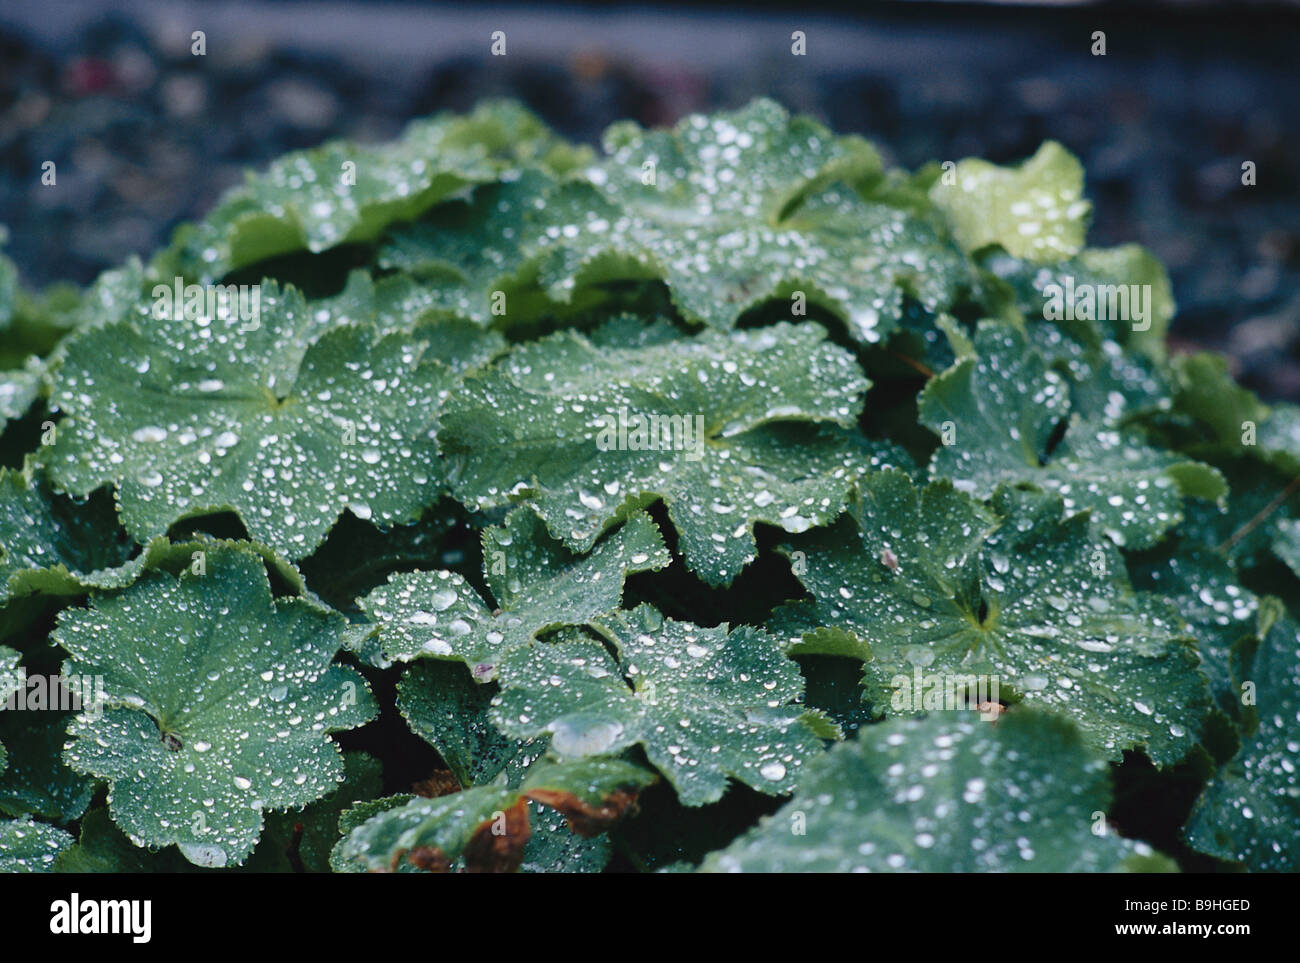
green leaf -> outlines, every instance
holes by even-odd
[[[887,336],[901,317],[905,293],[916,297],[932,312],[949,306],[974,279],[952,242],[905,210],[869,202],[845,185],[876,175],[881,165],[875,150],[860,140],[836,137],[809,117],[792,117],[772,101],[758,100],[738,112],[685,117],[672,131],[646,131],[631,123],[617,124],[605,134],[606,161],[588,173],[592,184],[573,184],[547,198],[539,220],[545,227],[539,242],[548,249],[539,277],[553,298],[563,301],[586,284],[662,276],[683,315],[718,329],[729,329],[746,310],[772,298],[790,298],[797,290],[844,321],[854,339],[872,344]]]
[[[302,599],[273,599],[260,556],[246,549],[218,546],[209,551],[205,575],[152,573],[118,595],[96,598],[90,609],[64,610],[52,638],[71,654],[63,675],[103,677],[105,700],[73,721],[64,760],[77,771],[109,781],[112,818],[137,844],[156,848],[176,843],[190,861],[207,866],[238,865],[247,858],[261,834],[264,810],[301,806],[330,793],[344,777],[343,757],[327,733],[361,726],[376,713],[366,682],[353,669],[331,664],[345,626],[343,618]]]
[[[534,803],[530,809],[531,833],[524,850],[519,872],[531,874],[550,873],[598,873],[603,872],[613,854],[608,836],[602,835],[592,838],[585,838],[572,830],[562,813]]]
[[[197,867],[184,858],[177,849],[170,848],[157,852],[136,846],[114,824],[107,807],[98,807],[89,811],[81,821],[76,843],[61,851],[53,862],[52,871],[63,873],[119,874],[148,873],[192,873],[198,871]]]
[[[1136,587],[1163,596],[1173,604],[1186,624],[1188,632],[1196,641],[1203,667],[1219,705],[1234,718],[1239,714],[1240,694],[1233,681],[1230,665],[1232,648],[1245,636],[1253,635],[1259,609],[1259,597],[1242,586],[1232,567],[1222,556],[1196,546],[1179,546],[1177,551],[1162,550],[1129,561],[1128,568]]]
[[[1166,368],[1140,355],[1125,351],[1118,342],[1096,331],[1076,330],[1049,321],[1026,326],[1029,340],[1048,365],[1067,380],[1072,413],[1078,418],[1098,425],[1118,427],[1167,412],[1173,404],[1173,390]]]
[[[42,393],[45,364],[39,357],[33,355],[26,358],[22,368],[0,372],[0,424],[24,416]]]
[[[853,483],[873,465],[898,456],[846,429],[855,423],[866,382],[849,352],[828,343],[818,325],[783,325],[728,334],[713,332],[638,349],[599,348],[578,334],[566,332],[518,348],[481,377],[470,377],[442,412],[439,438],[458,498],[480,510],[528,500],[553,534],[576,552],[588,551],[602,531],[662,496],[688,566],[709,585],[727,584],[758,554],[752,528],[759,521],[796,532],[830,520],[840,512]]]
[[[1290,475],[1300,474],[1300,406],[1289,404],[1281,404],[1274,407],[1258,431],[1258,443],[1266,458],[1280,470]]]
[[[1275,555],[1287,565],[1296,576],[1300,579],[1300,519],[1283,518],[1276,521],[1276,529],[1277,533],[1272,543],[1272,549]]]
[[[177,273],[202,282],[211,282],[240,267],[302,249],[316,253],[341,244],[373,240],[392,222],[413,218],[466,186],[494,180],[522,164],[538,163],[567,171],[581,157],[552,134],[534,115],[515,103],[486,103],[467,116],[445,114],[412,122],[399,140],[375,148],[339,141],[282,156],[264,174],[249,176],[247,183],[231,191],[200,225],[180,229],[154,267],[162,274]]]
[[[243,870],[250,872],[299,872],[322,873],[330,872],[329,858],[333,848],[341,839],[340,820],[341,814],[359,802],[371,799],[379,793],[382,785],[382,770],[379,761],[362,752],[344,752],[343,757],[345,773],[343,781],[333,792],[300,811],[276,812],[267,815],[265,832]]]
[[[379,763],[363,753],[344,753],[346,776],[341,787],[301,812],[269,813],[266,830],[249,860],[241,867],[228,867],[226,871],[274,873],[309,872],[330,872],[329,853],[340,837],[340,814],[360,798],[378,793],[380,781]],[[99,807],[88,813],[80,822],[77,843],[60,854],[53,865],[56,872],[112,874],[133,873],[189,873],[201,871],[172,847],[155,852],[135,845],[115,826],[107,808]]]
[[[1296,727],[1300,720],[1300,624],[1284,614],[1276,601],[1261,607],[1258,636],[1238,648],[1235,674],[1247,722],[1240,751],[1209,783],[1193,808],[1186,830],[1187,841],[1193,848],[1224,859],[1244,863],[1247,869],[1258,872],[1296,872],[1300,867],[1300,747]],[[1246,703],[1243,683],[1249,683],[1254,701]]]
[[[1159,766],[1180,760],[1195,742],[1210,700],[1197,655],[1173,608],[1157,597],[1134,593],[1127,582],[1121,557],[1108,541],[1095,535],[1085,514],[1063,517],[1060,499],[1028,492],[1001,489],[994,501],[1001,520],[942,481],[918,491],[904,474],[887,470],[868,478],[853,517],[792,544],[804,560],[796,574],[814,597],[778,613],[772,627],[794,637],[794,652],[845,654],[841,644],[826,650],[813,629],[826,625],[870,643],[871,660],[864,663],[865,694],[878,711],[899,714],[935,707],[929,698],[962,706],[968,697],[982,693],[992,701],[1041,705],[1066,714],[1078,724],[1088,745],[1117,760],[1125,749],[1142,746]]]
[[[73,844],[73,837],[66,832],[53,826],[26,818],[11,820],[0,820],[0,873],[50,873],[57,855]]]
[[[368,618],[380,626],[380,640],[386,657],[402,662],[428,656],[464,661],[478,682],[491,680],[504,653],[531,643],[541,632],[567,624],[584,624],[619,607],[624,578],[631,573],[661,569],[672,560],[655,524],[644,512],[633,513],[619,529],[598,543],[588,556],[576,556],[548,534],[542,521],[529,509],[513,510],[503,525],[483,531],[484,576],[495,604],[483,602],[462,576],[450,571],[399,573],[360,601]]]
[[[1239,569],[1249,570],[1267,562],[1274,551],[1283,523],[1289,518],[1300,517],[1300,494],[1290,488],[1287,478],[1251,457],[1239,457],[1223,460],[1223,472],[1230,484],[1231,491],[1225,504],[1188,503],[1187,518],[1177,530],[1184,542],[1218,552]]]
[[[606,819],[612,821],[622,814],[622,799],[653,781],[654,776],[638,766],[617,759],[593,759],[560,764],[537,763],[518,790],[486,785],[431,799],[419,798],[376,814],[350,831],[335,849],[334,865],[356,871],[409,871],[420,869],[446,872],[454,868],[475,871],[507,871],[520,868],[531,833],[529,799],[539,797],[566,814],[580,813],[578,825],[586,829],[602,829]]]
[[[23,672],[19,668],[20,654],[13,649],[0,645],[0,706],[6,705],[11,696],[23,688],[25,679]],[[8,754],[3,742],[0,740],[0,774],[2,774],[7,766]]]
[[[459,362],[441,362],[439,327],[379,337],[369,327],[346,324],[324,330],[295,289],[266,284],[262,291],[260,324],[250,332],[234,313],[201,323],[176,315],[154,321],[150,329],[126,324],[84,332],[70,344],[55,387],[54,400],[70,417],[63,422],[48,467],[58,486],[81,495],[105,484],[117,485],[123,525],[139,542],[162,533],[178,519],[227,510],[236,511],[252,537],[296,559],[309,554],[344,509],[384,524],[413,520],[439,494],[441,472],[432,435],[434,413],[458,382]]]
[[[18,668],[20,654],[11,648],[0,646],[0,701],[8,700],[9,696],[23,687],[23,674]]]
[[[12,322],[15,304],[19,291],[19,284],[17,268],[13,261],[0,253],[0,332],[5,331]],[[0,245],[8,241],[8,230],[0,225]]]
[[[1070,405],[1065,383],[1026,342],[1024,336],[1009,324],[981,323],[976,338],[977,358],[963,360],[925,385],[918,407],[922,422],[947,442],[936,451],[929,469],[933,478],[951,478],[959,488],[987,499],[999,484],[1026,482],[1061,495],[1068,510],[1087,509],[1104,532],[1121,546],[1147,547],[1182,519],[1183,494],[1217,499],[1228,492],[1223,478],[1211,467],[1152,448],[1131,432],[1099,422],[1070,418]],[[1070,419],[1059,444],[1052,445],[1059,423]]]
[[[8,766],[0,765],[0,813],[16,817],[31,816],[61,824],[65,824],[82,816],[90,803],[95,787],[95,781],[76,773],[63,764],[61,756],[70,715],[51,711],[52,705],[41,711],[29,707],[26,711],[4,708],[0,699],[0,761],[4,755],[4,745],[10,747]]]
[[[796,664],[784,657],[774,638],[747,625],[728,632],[725,626],[706,628],[665,618],[649,604],[599,620],[595,628],[615,646],[616,659],[595,641],[568,641],[534,646],[509,653],[499,668],[502,690],[492,716],[501,732],[523,739],[551,734],[551,751],[565,759],[612,753],[640,743],[650,760],[674,786],[683,804],[697,806],[720,799],[730,776],[766,794],[791,792],[803,763],[821,751],[820,720],[804,719],[803,682]]]
[[[1228,372],[1226,358],[1208,353],[1199,353],[1173,359],[1172,370],[1175,381],[1175,404],[1178,411],[1189,416],[1202,426],[1212,443],[1233,454],[1243,453],[1247,424],[1258,426],[1267,416],[1267,409],[1254,393],[1236,384]]]
[[[404,673],[397,687],[397,707],[411,730],[435,748],[462,787],[467,788],[492,782],[515,760],[523,756],[530,762],[545,750],[545,740],[521,741],[509,738],[498,731],[489,716],[489,705],[497,687],[476,682],[466,666],[440,660],[418,662]]]
[[[479,186],[469,200],[444,203],[419,222],[393,229],[375,259],[380,268],[403,272],[384,282],[383,297],[400,305],[406,316],[447,315],[468,318],[484,326],[519,322],[576,310],[593,299],[585,295],[575,300],[571,291],[561,302],[539,288],[537,281],[540,235],[545,226],[537,225],[549,196],[559,188],[555,180],[539,171],[527,171],[515,180]]]
[[[944,176],[930,188],[930,200],[947,216],[955,236],[964,249],[972,253],[995,243],[1014,256],[1052,264],[1079,252],[1083,248],[1092,204],[1083,198],[1084,168],[1072,154],[1056,141],[1045,141],[1033,156],[1016,167],[1004,167],[973,157],[957,162],[951,176]]]
[[[1108,766],[1085,746],[1076,729],[1058,716],[1017,708],[993,725],[967,713],[891,721],[862,729],[855,740],[838,745],[804,775],[795,798],[726,848],[707,857],[702,868],[710,872],[1022,872],[1053,873],[1149,871],[1153,864],[1151,848],[1116,836],[1103,819],[1110,800]],[[1170,860],[1156,860],[1161,870],[1173,869]]]
[[[82,506],[54,494],[29,463],[21,470],[0,469],[0,605],[12,598],[39,592],[46,594],[79,594],[90,587],[111,588],[124,586],[134,579],[138,567],[127,563],[131,546],[119,527],[112,504],[106,497],[94,499]]]
[[[981,259],[984,266],[1009,287],[1016,310],[1034,326],[1044,322],[1062,325],[1076,332],[1089,331],[1104,335],[1134,350],[1134,354],[1162,361],[1165,355],[1164,339],[1177,308],[1169,277],[1161,261],[1138,244],[1125,244],[1110,248],[1089,248],[1057,264],[1048,265],[995,252]]]

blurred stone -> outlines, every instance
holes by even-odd
[[[1280,278],[1280,273],[1277,264],[1271,262],[1263,264],[1255,265],[1242,276],[1238,289],[1243,297],[1251,301],[1262,301],[1270,299],[1277,290]]]
[[[1216,161],[1202,166],[1196,172],[1196,182],[1200,196],[1207,200],[1219,200],[1241,187],[1241,173],[1240,162],[1234,159]]]
[[[328,127],[335,119],[338,113],[338,102],[332,93],[314,84],[295,78],[273,81],[265,91],[273,112],[294,127],[317,129]]]
[[[152,58],[139,47],[132,45],[122,45],[114,53],[112,61],[117,80],[124,92],[134,94],[148,89],[156,79],[157,71]]]
[[[51,99],[40,92],[30,92],[22,94],[4,116],[3,128],[15,131],[34,127],[42,123],[47,117],[51,108]]]
[[[202,112],[207,104],[207,85],[202,78],[189,74],[177,74],[167,78],[162,84],[162,100],[167,114],[173,118],[184,119],[194,117]]]
[[[1036,112],[1045,113],[1055,110],[1061,101],[1062,92],[1058,84],[1046,77],[1030,77],[1018,82],[1015,87],[1020,100],[1025,106]]]

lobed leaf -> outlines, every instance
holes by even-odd
[[[948,708],[972,705],[981,693],[995,701],[1043,706],[1067,715],[1079,726],[1089,747],[1117,760],[1125,749],[1142,746],[1159,766],[1179,761],[1194,744],[1210,700],[1195,650],[1172,607],[1158,597],[1132,592],[1120,557],[1107,540],[1096,537],[1085,515],[1063,516],[1059,498],[1003,488],[994,500],[997,516],[941,480],[920,491],[901,472],[885,471],[868,478],[852,519],[791,544],[804,560],[797,574],[813,597],[774,616],[773,629],[791,636],[795,652],[846,655],[845,636],[861,644],[866,695],[878,712],[898,715],[935,707],[933,698]],[[828,646],[822,626],[837,630]]]
[[[972,253],[995,243],[1014,256],[1051,264],[1079,252],[1083,247],[1092,204],[1082,197],[1084,173],[1080,162],[1056,141],[1045,141],[1034,155],[1015,168],[1002,167],[975,157],[957,162],[950,178],[942,178],[930,188],[930,200],[948,218],[955,236],[965,250]]]
[[[524,740],[550,733],[552,753],[567,759],[609,754],[639,743],[652,764],[670,781],[684,805],[699,806],[721,798],[731,777],[769,795],[790,792],[805,761],[821,752],[823,725],[800,704],[804,686],[796,664],[785,658],[775,640],[760,630],[744,626],[728,633],[725,626],[710,629],[667,619],[649,604],[596,621],[594,626],[617,650],[614,658],[596,641],[577,639],[514,650],[500,664],[501,691],[491,715],[500,731]]]
[[[484,603],[461,575],[450,571],[400,573],[362,599],[360,604],[367,617],[379,625],[380,639],[386,658],[406,662],[422,656],[456,659],[470,666],[475,681],[492,680],[503,654],[529,644],[543,632],[566,624],[581,625],[620,606],[623,581],[631,573],[661,569],[672,560],[655,524],[646,513],[637,512],[584,556],[576,556],[548,534],[540,518],[526,508],[513,511],[501,526],[483,530],[484,575],[496,605]]]
[[[96,597],[90,608],[63,611],[53,637],[70,655],[64,676],[102,677],[104,700],[83,711],[70,726],[65,760],[74,770],[109,781],[112,818],[135,843],[153,848],[177,844],[189,861],[206,866],[239,865],[250,855],[263,829],[263,811],[303,805],[330,793],[343,778],[343,757],[327,734],[361,725],[376,713],[368,686],[354,670],[332,664],[345,624],[341,617],[303,599],[273,599],[261,559],[250,550],[217,545],[208,554],[205,573],[151,574],[117,595]]]
[[[1049,714],[1021,707],[994,724],[980,721],[973,713],[895,720],[862,729],[856,739],[836,746],[806,773],[793,800],[724,849],[709,855],[702,867],[705,872],[1018,872],[1057,873],[1170,870],[1173,866],[1142,843],[1119,838],[1104,822],[1110,796],[1108,769],[1067,721]]]
[[[1296,736],[1300,715],[1300,624],[1282,612],[1280,605],[1273,601],[1261,607],[1257,639],[1243,640],[1234,652],[1234,677],[1247,721],[1240,750],[1208,783],[1188,819],[1185,836],[1191,847],[1227,860],[1243,863],[1252,871],[1295,872],[1300,865],[1300,746]]]
[[[62,490],[83,495],[106,483],[116,486],[123,524],[139,542],[164,533],[174,521],[233,509],[254,538],[295,559],[310,554],[343,511],[384,524],[413,520],[439,493],[442,478],[432,431],[435,414],[459,381],[458,363],[441,361],[438,327],[380,337],[366,325],[345,324],[325,329],[296,290],[264,285],[258,327],[251,329],[236,313],[187,321],[180,311],[156,321],[152,330],[127,323],[84,332],[70,343],[54,389],[54,402],[68,414],[49,459],[49,473]]]
[[[838,516],[855,481],[874,466],[898,458],[888,447],[870,443],[845,427],[854,425],[867,384],[849,353],[826,342],[820,327],[781,324],[753,332],[711,333],[636,349],[600,348],[578,334],[565,332],[516,349],[480,377],[470,377],[442,412],[439,437],[457,498],[480,510],[526,500],[546,522],[549,531],[575,552],[587,552],[602,531],[661,497],[664,501],[688,566],[708,584],[728,584],[757,554],[753,525],[762,522],[797,532]]]
[[[1010,325],[983,323],[975,336],[976,358],[965,359],[927,384],[919,401],[920,420],[945,441],[929,463],[932,478],[951,478],[958,488],[987,499],[1000,484],[1027,482],[1061,496],[1068,511],[1086,509],[1111,539],[1122,546],[1147,547],[1182,519],[1183,496],[1218,499],[1227,493],[1226,482],[1214,468],[1150,447],[1131,431],[1070,417],[1069,395],[1062,377],[1047,368],[1042,358],[1027,345],[1024,336]],[[1062,421],[1067,424],[1063,436],[1055,440]]]

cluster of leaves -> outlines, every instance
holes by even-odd
[[[1162,266],[1137,246],[1089,249],[1082,168],[1054,142],[1017,168],[971,159],[911,172],[886,168],[871,145],[765,102],[658,131],[616,124],[599,153],[566,144],[514,104],[418,122],[388,147],[335,144],[288,156],[235,191],[146,265],[135,259],[83,291],[23,292],[0,260],[0,643],[0,834],[0,869],[91,871],[807,870],[1102,871],[1212,865],[1294,871],[1300,858],[1300,497],[1300,408],[1261,404],[1213,356],[1167,357],[1162,340],[1175,307]],[[1137,764],[1193,782],[1187,804],[1134,834],[1109,817],[1113,781]],[[1141,285],[1149,307],[1140,325],[1102,313],[1045,311],[1054,285]],[[257,283],[256,312],[164,295]],[[33,680],[94,680],[74,705],[34,704]],[[909,687],[922,678],[947,680],[941,698]]]

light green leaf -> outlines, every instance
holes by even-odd
[[[873,466],[899,456],[847,429],[855,423],[867,385],[850,353],[826,342],[818,325],[782,325],[728,334],[713,332],[638,349],[598,348],[577,333],[565,332],[516,349],[482,377],[470,377],[442,412],[439,437],[457,497],[480,510],[528,500],[546,522],[549,530],[575,552],[589,551],[601,531],[662,496],[689,567],[710,585],[728,584],[757,553],[752,527],[759,521],[796,532],[836,517],[856,479]]]
[[[655,523],[644,512],[633,513],[617,531],[600,541],[588,555],[576,556],[548,534],[543,523],[533,512],[523,507],[512,512],[503,524],[483,531],[484,576],[495,604],[485,603],[461,575],[449,571],[399,573],[359,602],[368,618],[380,626],[380,641],[387,658],[402,662],[424,657],[455,659],[469,665],[476,681],[492,680],[503,654],[533,641],[541,632],[567,624],[580,625],[619,607],[625,576],[637,572],[659,570],[672,560]]]
[[[1072,418],[1066,384],[1027,343],[1023,335],[1010,325],[982,322],[976,336],[977,359],[965,359],[927,383],[919,402],[920,420],[945,441],[931,460],[931,477],[952,479],[956,487],[987,499],[999,484],[1027,482],[1062,496],[1068,510],[1088,509],[1098,525],[1118,544],[1130,547],[1147,547],[1183,518],[1183,495],[1218,498],[1227,493],[1226,483],[1215,469],[1151,447],[1133,433],[1098,421]],[[1052,445],[1060,421],[1070,418],[1060,443]]]
[[[1084,168],[1072,154],[1056,141],[1045,141],[1033,156],[1016,167],[1003,167],[978,158],[967,158],[957,163],[952,177],[943,177],[930,188],[930,199],[947,216],[954,234],[964,249],[972,253],[996,243],[1014,256],[1052,264],[1079,252],[1083,248],[1092,204],[1083,198]]]
[[[1296,872],[1300,867],[1300,740],[1300,625],[1274,600],[1261,607],[1258,638],[1239,646],[1234,673],[1242,700],[1246,726],[1240,751],[1209,783],[1193,808],[1186,830],[1187,842],[1194,848],[1223,859],[1244,863],[1247,869],[1258,872]],[[1245,702],[1243,683],[1250,683],[1254,702]]]
[[[612,753],[640,743],[651,761],[673,785],[683,804],[697,806],[720,799],[730,776],[766,794],[789,793],[805,761],[821,752],[822,740],[803,717],[803,682],[797,667],[765,632],[746,626],[728,632],[725,626],[706,628],[667,619],[648,604],[598,621],[596,628],[616,647],[617,660],[595,641],[568,641],[534,646],[507,654],[500,667],[501,695],[492,715],[500,731],[522,739],[551,734],[551,750],[563,759]]]
[[[437,498],[441,475],[432,434],[434,414],[458,382],[458,364],[442,362],[439,327],[379,338],[369,327],[345,324],[324,331],[297,291],[267,283],[262,290],[260,324],[250,332],[234,313],[199,323],[179,315],[154,320],[150,329],[126,324],[84,332],[70,344],[55,387],[54,400],[67,414],[49,461],[49,472],[64,490],[83,495],[104,484],[116,484],[124,526],[139,542],[162,533],[176,520],[226,510],[236,511],[253,537],[295,559],[311,552],[343,510],[385,525],[413,519]]]
[[[1058,716],[1017,708],[993,726],[972,713],[936,714],[862,728],[855,740],[838,745],[804,775],[795,798],[723,850],[708,856],[701,869],[710,872],[1018,872],[1059,873],[1170,870],[1172,862],[1154,857],[1148,845],[1119,838],[1103,821],[1110,799],[1108,766],[1087,748],[1074,727]]]
[[[265,810],[300,806],[330,793],[344,777],[342,755],[327,733],[360,726],[376,713],[367,684],[353,669],[331,664],[346,624],[341,617],[303,599],[273,599],[261,559],[251,551],[222,546],[208,552],[205,575],[154,573],[117,595],[96,598],[90,609],[64,610],[52,638],[71,654],[64,675],[103,677],[105,700],[73,721],[64,760],[76,770],[109,781],[112,818],[137,844],[156,848],[176,843],[189,860],[203,866],[242,864],[259,840]]]
[[[886,470],[867,479],[854,518],[792,544],[805,559],[798,576],[814,597],[774,616],[773,629],[795,637],[794,651],[817,653],[819,634],[807,630],[830,626],[869,642],[872,660],[864,663],[865,694],[878,711],[902,714],[933,707],[930,697],[962,706],[970,695],[1050,707],[1076,721],[1088,745],[1117,760],[1125,749],[1142,746],[1159,766],[1180,760],[1196,741],[1210,700],[1191,640],[1184,638],[1176,611],[1157,597],[1134,593],[1127,583],[1121,556],[1107,540],[1096,536],[1085,514],[1062,517],[1060,499],[1029,492],[1002,489],[995,498],[1000,524],[982,506],[939,481],[919,492],[903,474]]]
[[[0,820],[0,873],[15,873],[22,874],[51,872],[56,856],[73,844],[73,837],[61,829],[25,818],[12,820]]]
[[[345,752],[346,777],[342,785],[330,795],[300,811],[268,814],[267,828],[253,853],[243,866],[207,871],[255,873],[330,872],[329,853],[340,837],[340,811],[379,791],[379,763],[363,753]],[[202,871],[173,847],[154,851],[134,845],[113,823],[107,807],[97,807],[81,820],[76,844],[59,854],[54,864],[54,872],[110,874],[139,873],[190,873]]]
[[[1253,454],[1245,444],[1247,425],[1258,427],[1268,415],[1268,409],[1253,392],[1236,384],[1228,371],[1226,358],[1207,352],[1174,358],[1171,369],[1175,382],[1175,404],[1178,411],[1189,416],[1202,426],[1209,440],[1215,445],[1234,454]]]

